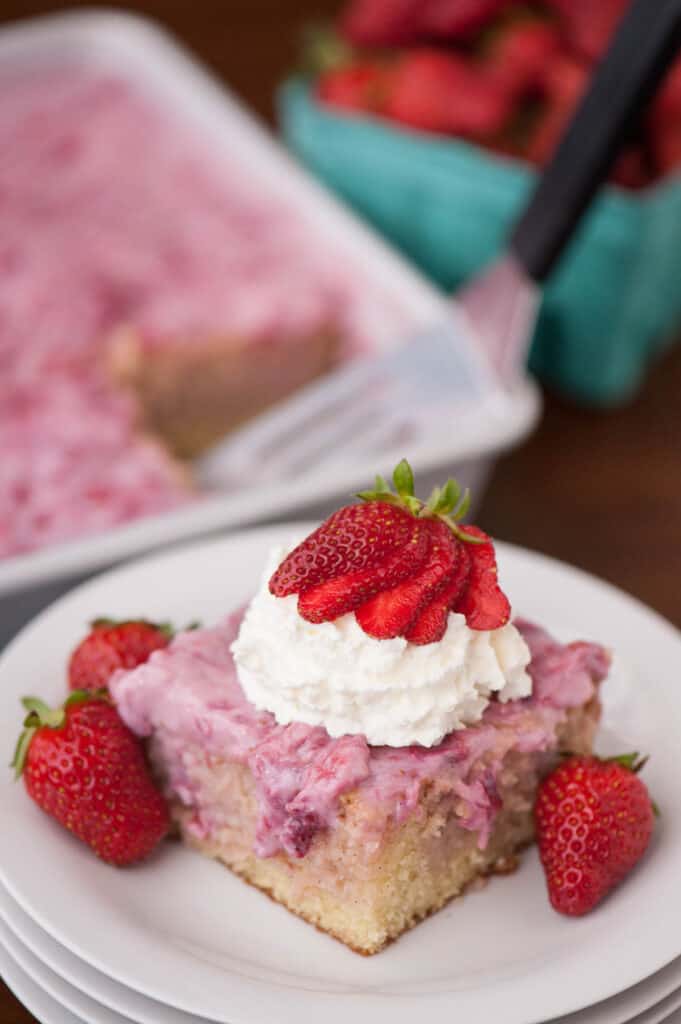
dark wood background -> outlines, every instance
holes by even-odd
[[[542,425],[528,442],[498,463],[484,502],[479,521],[494,535],[551,554],[605,578],[631,592],[681,626],[681,347],[675,348],[653,366],[641,394],[625,407],[606,411],[586,410],[548,393]],[[259,112],[271,119],[273,89],[295,62],[301,25],[313,18],[335,13],[337,0],[148,0],[134,8],[166,24]],[[79,5],[22,0],[0,0],[0,22]],[[0,986],[0,1021],[4,1024],[26,1024],[34,1020],[4,987]]]

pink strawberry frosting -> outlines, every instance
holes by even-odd
[[[589,699],[608,670],[609,656],[603,648],[591,643],[559,644],[540,628],[525,622],[517,623],[532,652],[533,697],[488,707],[479,725],[453,732],[437,747],[370,747],[361,734],[332,739],[323,728],[297,724],[279,726],[268,712],[258,712],[246,699],[238,681],[230,646],[238,631],[241,615],[235,615],[219,626],[180,634],[166,650],[155,652],[147,663],[131,671],[118,671],[109,687],[122,718],[138,736],[153,736],[162,743],[170,792],[196,811],[196,828],[210,832],[210,822],[201,822],[201,793],[189,770],[193,747],[248,766],[255,777],[260,810],[255,849],[258,856],[271,856],[282,849],[293,856],[304,856],[316,832],[332,825],[342,794],[357,788],[370,803],[388,809],[393,821],[402,822],[415,810],[423,781],[445,779],[466,806],[461,825],[477,833],[480,846],[486,845],[499,804],[495,778],[505,754],[513,748],[529,753],[550,748],[567,709]],[[488,757],[482,770],[479,760],[485,753]]]
[[[348,337],[348,352],[405,327],[393,298],[367,290],[361,276],[343,264],[318,235],[318,229],[258,180],[257,167],[245,167],[238,151],[221,154],[125,81],[84,67],[63,67],[50,70],[0,72],[0,451],[0,558],[178,506],[193,497],[172,462],[135,432],[135,408],[114,392],[102,368],[103,347],[117,327],[134,326],[145,345],[188,344],[207,334],[238,335],[262,344],[305,334],[333,321]]]
[[[49,388],[44,390],[16,382],[10,392],[0,395],[0,555],[16,553],[70,538],[82,532],[102,530],[137,517],[165,511],[187,499],[190,491],[160,446],[135,434],[128,400],[109,389],[95,373],[51,373]]]

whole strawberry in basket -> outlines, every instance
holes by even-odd
[[[467,39],[490,22],[501,10],[510,6],[513,0],[352,0],[343,15],[341,23],[343,31],[352,42],[361,46],[379,46],[407,44],[435,38],[450,40]]]
[[[549,160],[626,8],[626,0],[606,0],[598,6],[582,0],[540,0],[530,7],[515,0],[351,0],[337,21],[341,44],[334,47],[338,64],[318,64],[317,97],[330,106],[379,116],[417,130],[466,139],[506,155],[518,156],[542,167]],[[640,189],[681,162],[676,105],[660,98],[648,125],[637,129],[613,170],[610,181],[628,189]],[[675,86],[666,91],[674,96]]]
[[[627,8],[629,0],[600,0],[596,3],[591,0],[547,0],[547,6],[556,13],[567,44],[579,56],[590,61],[598,60],[604,52],[617,25]]]
[[[435,49],[420,48],[406,52],[396,60],[382,111],[389,118],[418,129],[458,135],[478,140],[494,137],[502,131],[510,115],[512,99],[504,84],[458,55],[441,52]]]

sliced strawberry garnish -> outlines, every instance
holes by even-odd
[[[403,636],[415,645],[439,641],[446,630],[449,611],[463,612],[471,629],[490,630],[509,621],[510,605],[498,586],[494,550],[490,538],[476,527],[459,526],[468,509],[471,496],[453,479],[434,489],[426,503],[415,496],[413,473],[406,460],[402,460],[393,473],[394,492],[381,476],[376,477],[375,489],[360,492],[361,504],[344,507],[333,515],[287,556],[270,580],[269,589],[276,598],[297,594],[299,615],[313,624],[328,622],[354,611],[358,624],[369,635],[380,640]]]
[[[305,590],[299,595],[298,610],[303,618],[312,623],[331,621],[355,609],[379,592],[393,587],[404,580],[414,576],[425,564],[430,548],[429,531],[424,521],[411,517],[413,534],[409,541],[386,558],[384,562],[376,567],[347,574]]]
[[[464,615],[468,626],[476,630],[492,630],[504,625],[510,620],[510,605],[508,599],[499,586],[495,552],[491,539],[476,526],[467,525],[462,528],[465,534],[484,542],[468,545],[468,552],[471,562],[471,568],[467,584],[460,598],[454,603],[453,610]]]
[[[379,639],[389,639],[404,634],[415,620],[424,606],[446,586],[459,557],[456,540],[448,526],[440,520],[424,520],[430,535],[430,549],[425,567],[417,575],[393,588],[379,593],[357,609],[355,613],[358,623],[367,634]]]
[[[411,539],[414,533],[414,518],[407,510],[389,502],[375,501],[369,503],[346,506],[335,513],[291,552],[272,576],[269,586],[271,593],[278,597],[283,597],[354,572],[376,567]]]
[[[458,558],[449,580],[443,590],[426,604],[416,619],[404,634],[406,639],[413,644],[422,645],[439,641],[446,632],[449,614],[454,604],[461,594],[467,583],[471,567],[470,555],[465,544],[455,540],[458,551]]]

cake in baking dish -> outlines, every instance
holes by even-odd
[[[268,166],[240,150],[238,130],[231,150],[200,134],[139,85],[83,64],[23,69],[15,64],[0,71],[0,193],[3,202],[0,241],[0,430],[0,556],[15,555],[177,507],[197,497],[185,461],[252,414],[318,376],[338,361],[405,329],[404,311],[381,287],[367,289],[365,276],[337,256],[309,211],[280,192]]]
[[[458,497],[450,484],[425,504],[414,500],[408,480],[398,473],[405,494],[389,494],[382,485],[361,504],[345,507],[294,548],[273,551],[259,589],[248,607],[215,627],[183,633],[145,664],[112,677],[110,691],[122,718],[135,733],[147,738],[150,759],[170,801],[173,817],[186,844],[217,860],[309,922],[363,954],[373,954],[484,875],[513,870],[519,851],[534,839],[533,805],[538,784],[564,751],[590,753],[599,718],[599,688],[609,669],[609,653],[596,643],[559,643],[538,625],[510,618],[510,606],[498,582],[493,544],[482,531],[457,521]]]

